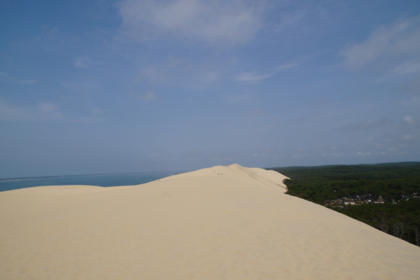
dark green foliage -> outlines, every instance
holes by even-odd
[[[391,204],[373,205],[364,205],[347,207],[340,209],[335,209],[342,213],[366,223],[375,227],[378,229],[420,246],[420,199],[412,199],[407,201],[403,201],[395,205]]]
[[[373,204],[350,206],[340,208],[334,207],[333,209],[343,213],[379,229],[415,244],[420,245],[420,199],[415,197],[420,195],[420,163],[388,163],[390,164],[325,166],[317,167],[290,167],[273,169],[291,178],[286,181],[288,188],[288,194],[294,195],[324,205],[333,200],[345,197],[352,198],[357,196],[370,197],[375,200],[380,196],[384,198],[385,204]]]

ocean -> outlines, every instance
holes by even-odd
[[[76,175],[54,176],[33,177],[15,178],[8,178],[0,179],[0,191],[10,190],[37,186],[58,185],[90,185],[108,187],[113,186],[136,185],[146,183],[178,173],[179,172],[127,172],[123,173],[92,174],[84,175]]]

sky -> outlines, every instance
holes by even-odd
[[[235,162],[247,166],[272,167],[281,166],[420,161],[420,4],[419,0],[341,1],[240,0],[224,1],[181,0],[165,1],[138,0],[46,1],[1,0],[0,5],[0,177],[79,174],[133,171],[188,170]]]

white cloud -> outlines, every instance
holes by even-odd
[[[259,81],[267,79],[274,75],[274,73],[260,74],[249,72],[243,72],[245,73],[241,73],[236,76],[236,80],[243,82],[259,82]]]
[[[420,15],[413,17],[404,19],[387,26],[382,26],[374,30],[366,40],[362,42],[349,47],[342,52],[347,65],[352,68],[359,68],[377,62],[383,63],[386,62],[399,64],[402,59],[411,59],[420,57]]]
[[[168,35],[180,38],[197,40],[209,43],[226,45],[244,43],[252,39],[260,29],[262,24],[262,8],[260,4],[255,4],[260,2],[254,2],[242,0],[232,1],[213,0],[215,1],[194,0],[155,1],[149,0],[123,0],[119,5],[119,11],[122,18],[124,28],[130,36],[141,39],[151,38],[161,35]]]
[[[4,72],[0,72],[0,82],[6,82],[21,85],[31,85],[36,83],[39,81],[32,79],[23,79],[12,76]]]
[[[297,67],[297,63],[288,63],[286,64],[282,64],[276,67],[273,71],[265,73],[247,72],[240,73],[236,75],[235,80],[242,82],[256,83],[263,80],[270,78],[278,73],[278,72],[290,70],[291,69]]]

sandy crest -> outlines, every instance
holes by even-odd
[[[420,248],[381,232],[369,226],[326,208],[286,194],[286,186],[282,183],[286,177],[274,171],[232,165],[214,167],[168,177],[142,185],[135,186],[102,188],[89,186],[41,187],[0,192],[0,279],[239,279],[420,279]]]

